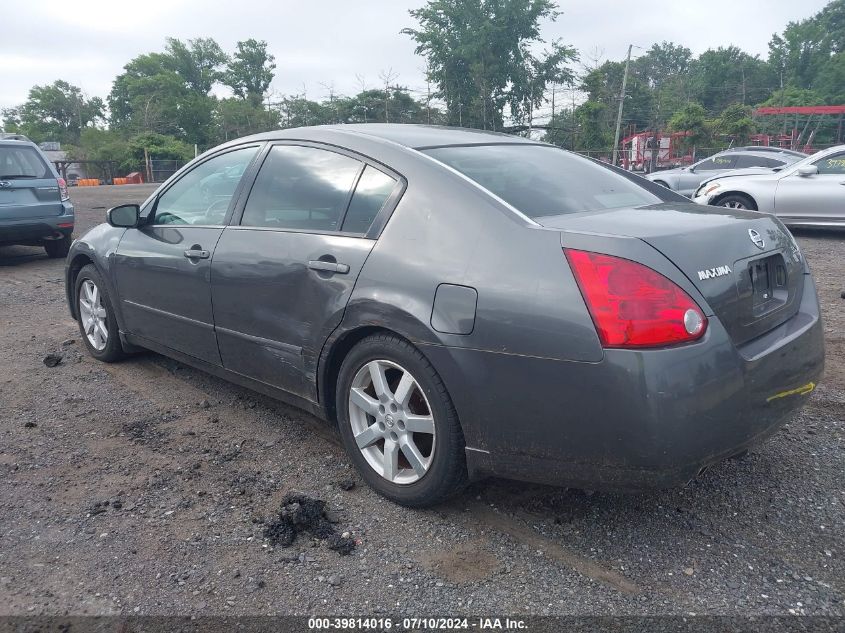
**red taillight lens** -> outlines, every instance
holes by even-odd
[[[62,178],[58,178],[57,181],[61,201],[69,200],[69,194],[67,185],[66,181]]]
[[[650,268],[629,260],[602,254],[564,248],[565,253],[590,313],[603,346],[615,348],[666,346],[695,340],[703,336],[707,326],[707,320],[700,308],[684,291],[670,280]]]

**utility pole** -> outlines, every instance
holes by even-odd
[[[619,99],[619,104],[616,125],[614,143],[612,154],[612,165],[616,166],[618,155],[618,147],[620,136],[624,101],[626,90],[627,80],[631,56],[633,45],[629,45],[623,77],[622,86]]]

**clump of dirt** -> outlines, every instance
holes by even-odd
[[[317,538],[326,541],[328,548],[345,555],[351,553],[355,547],[355,541],[346,533],[339,535],[326,515],[326,504],[323,500],[315,499],[299,493],[289,493],[283,498],[278,516],[264,528],[264,536],[274,546],[288,547],[295,541],[298,534],[306,532]]]

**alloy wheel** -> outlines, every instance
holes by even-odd
[[[93,348],[98,351],[104,350],[108,341],[107,313],[103,306],[99,289],[91,279],[85,279],[80,287],[79,300],[79,309],[80,317],[86,337]]]
[[[721,204],[720,206],[728,208],[737,209],[746,209],[746,206],[742,203],[738,201],[734,200],[730,200]]]
[[[411,373],[396,363],[386,360],[373,360],[362,366],[353,379],[349,395],[349,419],[356,444],[371,468],[385,479],[395,484],[407,485],[416,482],[426,474],[431,465],[435,448],[435,423],[431,407],[419,384]]]

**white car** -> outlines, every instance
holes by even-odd
[[[693,196],[693,201],[699,204],[741,209],[757,210],[775,214],[786,224],[792,226],[845,227],[845,145],[840,145],[816,153],[792,165],[778,169],[749,173],[730,172],[704,180]]]

